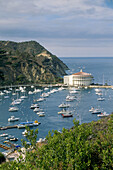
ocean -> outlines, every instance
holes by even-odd
[[[0,98],[1,99],[0,104],[0,126],[8,126],[15,125],[21,122],[37,120],[41,123],[38,127],[34,127],[33,129],[39,128],[38,129],[38,133],[37,140],[40,138],[44,138],[47,136],[48,132],[54,130],[58,130],[62,131],[62,128],[66,128],[68,129],[72,127],[73,125],[73,120],[75,119],[80,121],[80,123],[86,123],[100,119],[97,115],[94,114],[94,115],[89,112],[89,110],[92,106],[96,108],[98,107],[102,112],[105,111],[110,115],[113,110],[113,90],[111,89],[102,89],[102,93],[105,100],[103,101],[99,101],[97,100],[98,96],[95,93],[95,89],[80,89],[80,91],[76,95],[77,99],[72,102],[70,102],[70,109],[73,113],[73,117],[67,118],[61,118],[63,117],[57,113],[61,110],[58,106],[63,102],[67,102],[65,100],[67,95],[69,94],[69,89],[58,91],[52,94],[39,104],[41,109],[43,109],[45,113],[45,117],[39,117],[30,107],[34,100],[39,98],[42,93],[45,92],[51,91],[54,87],[49,87],[49,89],[45,91],[43,87],[41,92],[32,95],[28,94],[28,91],[33,91],[32,87],[27,87],[25,93],[18,92],[16,96],[11,95],[16,90],[13,88],[12,92],[8,94],[9,98],[4,98],[5,95],[1,95]],[[61,57],[63,58],[59,58],[69,67],[69,69],[66,74],[72,74],[80,71],[81,68],[84,72],[91,73],[94,77],[94,83],[103,84],[108,83],[106,84],[113,85],[113,58],[107,58],[109,57],[101,58],[93,58],[73,58],[69,57],[65,58]],[[27,139],[21,133],[25,130],[23,129],[13,128],[15,129],[0,130],[0,134],[5,133],[9,133],[7,134],[12,135],[19,139],[16,143],[20,145],[21,145],[21,139]],[[22,103],[16,107],[20,108],[18,112],[9,112],[8,110],[11,104],[12,100],[20,97],[25,94],[29,98],[24,99]],[[21,119],[17,122],[11,123],[8,122],[8,118],[13,115],[20,118]],[[4,137],[0,137],[0,143],[2,144],[5,139]],[[4,150],[0,148],[0,151],[4,151]],[[57,87],[54,89],[58,89]]]

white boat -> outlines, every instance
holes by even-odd
[[[26,95],[22,96],[19,98],[24,99],[28,98],[28,96],[24,96]]]
[[[73,114],[71,113],[65,113],[67,114],[62,114],[63,118],[69,117],[73,117]]]
[[[28,94],[33,94],[33,92],[31,91],[29,91]]]
[[[70,94],[74,94],[79,93],[75,90],[69,92]]]
[[[45,100],[45,98],[40,98],[35,101],[40,102],[41,102]]]
[[[28,133],[29,132],[25,129],[22,133],[22,135],[26,136]]]
[[[39,113],[39,115],[38,113],[39,117],[44,117],[46,115],[43,113]]]
[[[47,93],[42,93],[41,97],[45,97],[44,98],[49,96],[49,94]]]
[[[7,137],[9,135],[5,133],[2,134],[0,134],[0,137]]]
[[[102,90],[100,89],[95,89],[95,92],[102,92]]]
[[[105,112],[102,113],[97,115],[99,117],[106,117],[110,115]]]
[[[101,97],[96,100],[100,101],[104,101],[106,99],[102,97]]]
[[[32,109],[39,108],[39,105],[37,104],[33,104],[29,107]]]
[[[42,111],[44,109],[36,108],[32,111],[37,112]]]
[[[11,112],[17,112],[19,109],[16,107],[10,107],[8,111]]]
[[[101,111],[98,109],[94,109],[92,112],[92,114],[101,114]]]
[[[42,114],[46,113],[41,111],[36,113],[39,115]]]
[[[75,100],[75,98],[71,96],[68,98],[66,98],[66,102],[70,102]]]
[[[15,118],[15,116],[10,116],[12,117],[8,118],[8,121],[11,122],[18,121],[19,119],[20,118]]]
[[[92,108],[88,111],[90,112],[93,112],[94,111],[94,107],[90,107]]]
[[[59,112],[57,113],[60,114],[69,114],[73,111],[66,110],[64,109]]]
[[[60,108],[65,108],[70,107],[70,104],[63,103],[58,106]]]

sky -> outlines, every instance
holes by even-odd
[[[20,42],[25,41],[34,40],[38,42],[48,50],[55,55],[59,57],[113,57],[113,0],[0,0],[0,40],[6,40]]]

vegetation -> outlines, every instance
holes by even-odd
[[[0,85],[20,84],[31,83],[54,83],[58,82],[59,78],[60,76],[60,78],[66,74],[64,70],[68,69],[66,65],[59,59],[48,51],[42,46],[38,43],[34,41],[23,42],[19,43],[8,41],[0,41]]]
[[[79,122],[74,120],[74,127],[69,130],[63,128],[61,133],[57,131],[49,132],[47,138],[47,144],[43,144],[40,148],[40,144],[36,144],[36,136],[38,132],[38,131],[29,130],[27,138],[30,140],[31,144],[32,151],[28,150],[26,153],[26,158],[23,162],[22,157],[21,157],[19,162],[15,162],[17,161],[6,163],[1,165],[1,169],[12,169],[10,170],[17,169],[31,169],[36,170],[34,169],[54,170],[52,169],[61,170],[75,170],[73,169],[80,170],[88,170],[95,169],[93,170],[102,169],[104,170],[113,169],[113,113],[109,118],[105,118],[100,120],[96,122],[93,122],[86,124],[79,125]],[[23,143],[26,148],[27,148],[26,142],[24,140]]]
[[[0,155],[0,164],[3,162],[5,162],[5,158],[3,154],[1,152]]]

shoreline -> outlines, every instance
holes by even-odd
[[[16,85],[12,85],[0,86],[0,89],[12,88],[21,87],[28,87],[32,86],[37,87],[65,87],[70,88],[68,87],[82,88],[86,88],[84,89],[91,88],[111,88],[112,90],[113,86],[113,85],[96,85],[82,86],[70,86],[63,84],[58,83],[56,84],[29,84],[25,85],[27,84],[23,85],[25,84]]]

